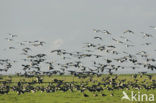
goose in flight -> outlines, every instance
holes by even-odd
[[[134,34],[134,32],[130,30],[127,30],[122,33],[126,34],[124,33],[129,33]]]
[[[151,28],[156,29],[156,26],[148,26]]]
[[[99,29],[93,29],[94,32],[97,33],[101,32],[101,30]]]
[[[114,38],[112,38],[112,40],[118,43],[124,44],[122,43],[125,43],[121,41]]]
[[[104,35],[105,34],[111,35],[111,33],[107,30],[102,30],[104,31]]]
[[[15,47],[9,47],[9,49],[15,49]]]
[[[153,44],[150,42],[148,42],[141,45],[148,45],[146,46]]]
[[[95,37],[94,38],[94,39],[98,39],[102,40],[102,38],[97,36]]]
[[[31,49],[27,47],[22,49],[24,52],[24,53],[28,53],[29,49],[30,51]]]
[[[96,47],[96,45],[91,43],[83,43],[86,44],[86,47]]]
[[[148,37],[153,37],[153,35],[142,32],[140,33],[144,34],[143,38]]]
[[[13,39],[8,38],[4,38],[8,41],[13,41]]]
[[[132,44],[132,41],[123,36],[121,36],[119,37],[123,39],[127,42],[131,42]]]
[[[18,35],[14,34],[9,33],[9,35],[13,38],[14,37],[18,37],[16,36]]]
[[[136,45],[125,44],[125,45],[127,48],[130,47],[134,47]]]

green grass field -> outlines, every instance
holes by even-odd
[[[123,95],[122,91],[125,91],[129,96],[131,93],[131,91],[133,91],[137,94],[139,91],[141,95],[142,94],[154,94],[156,97],[156,89],[149,89],[151,90],[142,89],[138,90],[133,88],[128,89],[130,90],[124,89],[123,90],[121,89],[110,90],[104,89],[103,91],[97,92],[90,92],[87,90],[83,91],[88,95],[88,97],[84,97],[82,92],[75,90],[73,92],[69,90],[66,92],[61,91],[57,91],[52,93],[48,93],[39,91],[35,92],[36,93],[29,92],[19,95],[16,92],[12,91],[7,94],[0,94],[0,103],[133,103],[133,102],[128,100],[124,100],[122,101],[121,99]],[[46,82],[51,82],[55,79],[62,80],[64,80],[64,82],[74,82],[72,81],[79,83],[87,82],[89,79],[89,77],[85,79],[79,79],[76,77],[73,78],[72,76],[52,76],[50,77],[46,76],[42,76],[43,80],[44,83],[40,84],[35,84],[32,86],[46,86],[49,84]],[[128,81],[134,82],[137,78],[138,82],[137,84],[143,83],[142,82],[145,80],[144,84],[149,85],[153,82],[151,81],[154,80],[156,80],[156,74],[153,74],[152,79],[152,80],[149,80],[147,76],[139,77],[139,76],[135,79],[132,78],[131,75],[120,75],[118,76],[118,80],[115,81],[118,82],[125,79],[126,79],[126,82],[130,82]],[[5,76],[1,77],[0,81],[4,81],[9,80],[11,79],[13,83],[8,84],[11,86],[17,85],[18,84],[15,82],[21,81],[30,82],[36,79],[34,78],[36,77],[30,78],[21,77],[15,76]],[[109,75],[104,75],[98,78],[96,77],[97,76],[93,77],[93,82],[88,82],[88,85],[91,85],[99,83],[97,82],[102,82],[102,78],[104,78],[108,76]],[[143,101],[137,102],[139,101],[134,101],[134,103],[156,103],[156,101],[151,102],[147,101],[141,102]],[[105,94],[107,96],[102,96],[101,94]],[[110,86],[111,88],[111,85],[107,85]],[[1,86],[2,84],[2,83],[0,84]]]

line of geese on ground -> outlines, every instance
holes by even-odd
[[[18,95],[23,94],[27,92],[32,92],[32,93],[40,91],[40,92],[53,93],[59,91],[67,92],[68,91],[75,92],[73,91],[78,91],[83,94],[84,97],[88,97],[87,91],[92,92],[94,97],[99,95],[103,96],[107,96],[109,94],[106,94],[104,90],[112,91],[110,93],[111,96],[114,96],[113,91],[114,90],[121,90],[125,89],[129,90],[132,89],[139,90],[143,89],[150,90],[156,89],[156,80],[152,79],[152,75],[147,74],[144,72],[139,73],[141,74],[133,74],[132,76],[132,80],[123,79],[119,79],[117,74],[112,77],[110,75],[103,77],[100,78],[100,80],[95,80],[93,76],[94,75],[90,76],[84,81],[84,79],[79,79],[82,81],[73,81],[75,80],[68,82],[54,78],[51,82],[44,82],[42,76],[37,76],[36,79],[31,82],[27,82],[23,80],[18,82],[12,82],[12,80],[5,81],[1,81],[2,85],[0,87],[0,94],[6,94],[10,92],[8,91],[13,91],[17,92]],[[48,83],[47,86],[43,85],[45,86],[41,85],[35,86],[35,84],[42,84],[44,83]],[[144,75],[144,79],[140,81],[140,77],[141,79]],[[10,83],[14,83],[14,85],[9,85]],[[11,77],[10,78],[11,80]]]

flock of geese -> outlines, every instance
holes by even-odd
[[[0,94],[8,93],[10,89],[16,91],[20,94],[26,92],[35,91],[39,91],[54,92],[58,90],[66,91],[70,90],[73,91],[74,89],[79,90],[83,92],[87,90],[95,92],[96,91],[101,91],[104,89],[112,90],[116,89],[131,88],[135,88],[142,89],[140,88],[151,89],[155,89],[156,85],[154,80],[152,80],[152,75],[145,74],[149,71],[155,72],[156,68],[156,58],[150,53],[155,53],[156,49],[151,41],[154,41],[155,35],[150,34],[145,32],[141,32],[138,34],[131,30],[127,30],[122,33],[122,35],[116,35],[107,30],[93,29],[95,35],[92,41],[94,42],[89,42],[83,43],[83,47],[81,51],[72,51],[70,52],[64,49],[58,49],[52,50],[47,53],[41,51],[41,53],[33,52],[34,48],[40,48],[47,44],[45,41],[36,40],[34,41],[23,41],[21,42],[17,41],[19,35],[9,33],[7,38],[3,38],[10,43],[15,45],[4,49],[10,51],[10,50],[14,51],[20,51],[19,55],[16,55],[22,57],[18,60],[6,59],[0,58],[0,78],[3,73],[8,71],[11,69],[15,68],[14,64],[20,64],[20,71],[22,67],[22,72],[16,74],[19,76],[32,77],[36,76],[40,82],[28,82],[26,88],[22,85],[26,83],[18,82],[16,86],[12,86],[14,87],[9,86],[7,81],[2,81],[0,88]],[[75,81],[71,82],[63,82],[65,81],[55,79],[52,83],[51,81],[48,86],[44,88],[40,87],[35,87],[31,84],[38,83],[42,83],[41,75],[49,75],[47,76],[69,74],[79,78],[85,78],[90,77],[90,78],[94,75],[100,77],[105,73],[110,75],[106,78],[103,78],[101,83],[100,81],[97,85],[90,86],[88,85],[89,81],[84,83],[79,84]],[[119,71],[122,73],[122,70],[126,70],[126,72],[132,71],[132,70],[136,71],[141,69],[141,74],[146,75],[152,82],[151,86],[144,84],[145,80],[142,84],[138,85],[137,75],[141,75],[137,73],[134,75],[135,81],[134,83],[130,82],[126,83],[126,80],[118,81],[116,80],[118,76],[114,78],[110,76]],[[156,29],[156,27],[150,26],[151,29]],[[145,49],[149,47],[150,51]],[[106,86],[108,85],[112,85],[112,87]],[[88,96],[84,92],[84,96]],[[92,79],[89,80],[92,82]],[[137,40],[139,37],[139,41]]]
[[[84,97],[95,96],[106,96],[111,95],[109,96],[114,96],[114,94],[113,90],[121,90],[125,89],[128,90],[133,89],[137,90],[146,89],[147,91],[156,89],[156,80],[153,79],[152,75],[147,74],[144,72],[142,72],[138,74],[133,74],[131,80],[123,79],[119,79],[119,76],[117,75],[112,76],[108,75],[97,79],[100,79],[98,80],[93,77],[93,75],[88,77],[88,75],[81,74],[81,77],[79,73],[79,77],[78,75],[76,76],[80,78],[81,81],[75,81],[74,79],[71,81],[67,81],[61,80],[54,78],[50,81],[49,82],[45,82],[42,77],[38,76],[34,79],[32,81],[26,82],[24,78],[22,81],[15,82],[12,82],[12,77],[9,78],[9,80],[1,82],[2,85],[0,87],[0,94],[6,94],[10,92],[11,91],[17,92],[18,95],[26,93],[44,92],[49,93],[53,93],[59,91],[65,92],[70,91],[70,92],[79,91]],[[105,93],[104,89],[110,91],[110,94]],[[92,93],[88,95],[88,91]],[[14,83],[14,85],[9,85],[12,83]],[[48,84],[46,85],[40,85],[42,84]],[[140,82],[140,79],[144,79],[142,80]],[[34,85],[38,84],[37,85],[37,86]],[[86,78],[88,79],[85,79]]]
[[[44,80],[41,76],[36,76],[36,78],[31,81],[27,81],[26,79],[22,79],[22,81],[13,82],[12,79],[11,75],[8,80],[4,81],[1,81],[0,92],[0,94],[7,94],[11,91],[17,92],[18,96],[19,95],[26,93],[32,93],[39,92],[44,93],[42,92],[49,93],[54,93],[58,91],[66,92],[71,91],[69,92],[74,92],[76,91],[82,93],[82,96],[86,97],[93,96],[113,96],[115,95],[113,91],[116,90],[131,90],[131,89],[135,90],[139,90],[146,89],[147,91],[150,90],[155,90],[156,88],[156,81],[154,78],[153,80],[153,75],[147,74],[145,73],[147,72],[142,72],[138,74],[133,74],[130,80],[123,78],[124,79],[121,78],[117,75],[112,76],[110,75],[103,76],[99,76],[90,75],[90,76],[82,74],[75,74],[72,81],[65,81],[65,79],[61,80],[60,79],[52,78],[50,81],[46,82]],[[81,81],[73,80],[77,78],[74,77],[78,77]],[[104,92],[106,91],[109,91],[109,93]],[[11,84],[13,83],[14,85]],[[87,93],[90,92],[92,93]]]

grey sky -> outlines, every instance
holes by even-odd
[[[128,29],[131,29],[139,33],[142,31],[150,33],[156,33],[148,27],[152,25],[156,26],[156,0],[0,0],[0,38],[0,42],[1,48],[5,48],[8,44],[3,40],[5,36],[4,34],[10,32],[8,33],[13,33],[18,34],[21,40],[44,40],[51,44],[48,48],[49,50],[54,48],[58,46],[59,44],[64,48],[72,49],[76,49],[82,46],[81,44],[87,41],[91,41],[93,36],[95,36],[92,30],[93,28],[100,29],[107,29],[115,35],[117,35]],[[153,39],[152,42],[156,43]]]

